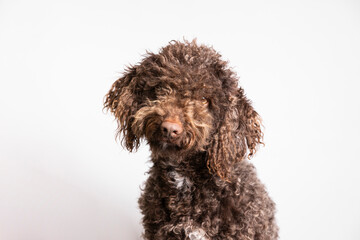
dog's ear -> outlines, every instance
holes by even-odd
[[[137,110],[138,106],[137,92],[136,85],[137,80],[136,73],[136,67],[129,67],[125,72],[123,76],[113,83],[112,87],[105,97],[104,105],[104,109],[110,110],[114,115],[117,121],[118,125],[117,137],[122,136],[122,143],[125,148],[130,151],[136,150],[140,144],[140,139],[133,133],[132,128],[133,116]]]
[[[261,119],[257,112],[253,108],[249,100],[245,96],[242,88],[236,89],[238,90],[229,96],[229,107],[225,110],[223,120],[220,124],[217,132],[214,136],[211,147],[208,150],[208,167],[210,171],[216,174],[225,180],[230,180],[232,176],[228,176],[234,163],[242,160],[247,157],[251,158],[255,153],[258,145],[262,143],[263,134],[261,128]]]
[[[248,150],[248,158],[251,158],[256,152],[257,148],[259,144],[263,144],[262,139],[263,141],[262,122],[261,118],[252,106],[250,101],[246,98],[244,92],[242,88],[239,88],[237,92],[237,102],[236,106],[238,110],[239,126],[236,137],[240,138],[246,146]],[[247,153],[246,154],[246,150],[242,156],[245,157]]]

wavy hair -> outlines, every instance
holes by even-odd
[[[115,82],[105,97],[104,108],[110,110],[118,121],[118,134],[125,148],[131,152],[139,147],[141,138],[153,136],[164,115],[162,111],[165,99],[159,100],[165,96],[170,96],[181,99],[191,99],[182,104],[184,113],[190,101],[194,104],[192,114],[187,114],[186,124],[191,126],[187,128],[189,144],[199,146],[193,151],[205,151],[207,156],[206,163],[210,172],[217,175],[221,178],[229,181],[232,165],[247,157],[252,157],[255,153],[258,145],[262,143],[263,134],[261,128],[261,118],[253,108],[251,103],[246,97],[242,88],[238,87],[238,79],[236,75],[228,66],[227,62],[222,60],[220,55],[211,48],[203,45],[197,45],[195,40],[191,42],[183,42],[173,41],[157,54],[149,52],[139,64],[127,68],[122,77]],[[205,123],[201,124],[201,118],[194,113],[204,110],[197,105],[205,98],[209,106],[205,109],[210,114],[201,116]],[[196,121],[190,118],[197,117]],[[211,119],[207,116],[211,114]]]

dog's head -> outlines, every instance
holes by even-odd
[[[222,178],[226,178],[233,163],[239,161],[247,156],[251,157],[256,152],[256,146],[262,141],[261,120],[245,96],[242,88],[237,85],[238,80],[234,73],[227,67],[227,63],[221,59],[219,54],[209,47],[197,45],[195,41],[181,43],[174,40],[157,54],[149,53],[140,64],[128,68],[122,77],[115,82],[106,96],[104,106],[114,114],[118,122],[118,134],[122,136],[122,143],[130,152],[139,147],[141,139],[145,139],[149,144],[153,154],[158,157],[175,156],[185,156],[201,152],[207,152],[207,165],[211,172],[215,173]]]

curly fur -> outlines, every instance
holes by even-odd
[[[242,88],[238,87],[238,79],[218,53],[210,47],[199,45],[194,41],[186,42],[172,41],[157,54],[148,53],[141,63],[129,67],[121,78],[114,83],[106,96],[104,106],[114,114],[118,122],[118,136],[122,136],[122,144],[130,151],[137,150],[142,139],[146,140],[151,148],[153,165],[149,172],[149,176],[139,202],[143,215],[144,239],[254,239],[261,240],[278,239],[278,229],[274,220],[275,206],[257,177],[254,167],[246,160],[255,154],[258,145],[262,143],[261,119],[246,97]],[[170,118],[184,129],[174,141],[165,140],[160,128],[161,124]]]

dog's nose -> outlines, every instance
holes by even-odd
[[[175,138],[177,137],[182,133],[183,129],[180,123],[168,121],[165,120],[161,125],[161,130],[165,137],[166,136],[171,138]]]

